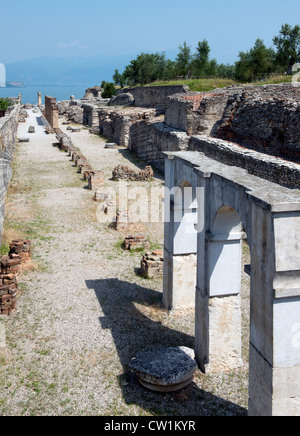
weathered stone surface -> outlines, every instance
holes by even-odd
[[[129,169],[127,166],[119,165],[113,170],[113,172],[112,176],[113,180],[120,180],[141,181],[149,181],[153,179],[154,174],[152,169],[150,166],[146,166],[145,169],[139,172],[134,172],[136,171]]]
[[[108,105],[111,106],[129,106],[134,105],[135,99],[134,101],[134,96],[130,93],[122,93],[118,95],[111,98]]]
[[[161,392],[173,392],[182,389],[191,383],[198,367],[196,362],[194,359],[194,351],[186,347],[172,348],[174,347],[164,348],[162,347],[157,349],[141,351],[130,363],[128,368],[137,375],[141,384],[151,390]]]
[[[12,176],[11,165],[13,158],[14,149],[15,149],[16,136],[18,125],[19,112],[20,108],[20,104],[18,103],[13,107],[12,111],[4,117],[0,119],[0,240],[2,237],[2,233],[4,214],[5,207],[4,202],[5,197],[8,186]]]
[[[162,276],[164,267],[164,259],[162,251],[158,250],[157,250],[150,253],[146,253],[143,257],[141,261],[141,275],[146,278],[152,279],[156,277]]]
[[[150,243],[146,237],[141,235],[130,235],[126,237],[125,236],[124,245],[124,249],[129,251],[142,248],[145,249],[149,249],[150,247]]]
[[[28,131],[28,133],[35,133],[35,127],[33,126],[29,126]]]

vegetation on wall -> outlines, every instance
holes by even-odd
[[[8,107],[12,105],[12,103],[10,99],[8,98],[0,98],[0,108],[1,110],[5,110],[6,111]]]

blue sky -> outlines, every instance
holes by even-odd
[[[218,62],[231,63],[236,62],[239,52],[251,48],[257,38],[262,38],[267,46],[271,46],[273,37],[278,33],[282,24],[287,22],[292,25],[300,24],[300,0],[253,0],[249,2],[233,0],[153,0],[149,1],[137,0],[85,0],[54,0],[46,2],[42,0],[16,0],[12,2],[3,2],[1,6],[1,36],[0,63],[7,63],[23,60],[48,56],[57,56],[61,57],[136,54],[141,52],[172,51],[185,41],[194,49],[198,42],[206,37],[211,47],[211,54]]]

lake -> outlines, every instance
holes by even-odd
[[[22,103],[25,104],[26,103],[37,104],[37,96],[38,92],[42,92],[42,101],[44,105],[44,95],[49,95],[58,99],[56,101],[69,100],[71,95],[75,95],[76,99],[81,99],[85,94],[85,90],[93,85],[88,84],[84,86],[62,87],[56,87],[52,86],[44,87],[43,86],[37,87],[15,88],[0,88],[0,98],[13,97],[18,97],[19,93],[23,94],[22,95]]]

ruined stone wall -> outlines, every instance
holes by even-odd
[[[294,87],[290,84],[280,84],[282,85],[248,86],[232,86],[227,88],[206,93],[188,93],[184,95],[175,95],[168,98],[165,118],[165,123],[175,128],[182,129],[191,136],[201,134],[221,138],[261,152],[295,161],[300,163],[300,116],[300,89]]]
[[[161,106],[165,107],[167,102],[168,97],[175,94],[184,94],[190,91],[188,86],[178,85],[172,86],[151,86],[128,88],[121,89],[121,93],[128,93],[132,94],[134,98],[134,102],[135,106],[142,107],[150,107]]]
[[[9,183],[11,179],[12,175],[11,165],[12,163],[15,146],[18,123],[19,117],[20,105],[19,103],[15,105],[13,110],[6,116],[0,119],[0,240],[2,240],[3,223],[5,211],[5,197]]]
[[[249,150],[234,143],[206,136],[194,136],[190,138],[188,150],[200,152],[213,159],[228,165],[240,167],[246,169],[249,173],[278,184],[292,188],[300,188],[300,164],[289,162],[280,158],[272,156],[252,150]]]
[[[191,92],[185,87],[149,87],[126,89],[122,91],[134,94],[136,105],[149,107],[124,107],[118,106],[100,108],[96,105],[80,101],[72,102],[67,106],[63,104],[60,110],[72,119],[94,128],[94,132],[100,134],[116,144],[127,147],[137,154],[139,158],[164,171],[164,151],[175,151],[188,150],[192,143],[189,138],[196,135],[204,135],[227,140],[257,151],[300,163],[300,89],[288,84],[283,85],[251,86],[232,86],[207,92]],[[157,109],[157,103],[164,105],[164,116]],[[181,94],[173,94],[177,90],[181,90]]]
[[[155,109],[127,108],[119,108],[115,107],[113,108],[107,108],[99,110],[99,119],[98,123],[99,127],[99,133],[116,144],[130,148],[130,130],[132,125],[141,120],[151,119],[151,118],[155,117],[156,113]]]
[[[142,120],[133,124],[130,129],[130,135],[129,148],[138,155],[138,157],[154,166],[161,171],[164,172],[164,158],[163,151],[178,151],[187,150],[189,138],[185,132],[177,130],[156,119],[151,120]]]
[[[175,128],[184,130],[188,135],[203,134],[212,135],[216,125],[222,118],[227,104],[230,92],[228,91],[217,90],[209,93],[204,93],[190,92],[184,95],[181,94],[170,97],[167,102],[165,117],[165,123]]]
[[[263,89],[245,91],[237,98],[233,96],[229,98],[226,109],[223,116],[222,122],[216,132],[216,136],[271,155],[278,156],[300,162],[300,92],[298,87],[286,86],[268,87],[263,87]]]
[[[44,114],[46,119],[49,123],[53,129],[55,129],[59,128],[58,120],[59,116],[59,112],[56,100],[56,98],[49,96],[45,96],[45,109]]]

